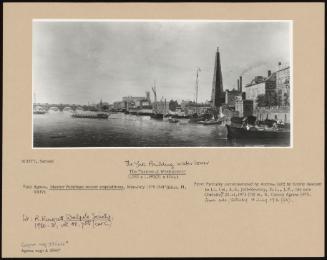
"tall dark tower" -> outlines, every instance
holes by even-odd
[[[213,79],[212,92],[211,99],[213,108],[214,107],[220,107],[222,103],[224,103],[223,87],[222,76],[220,59],[219,46],[217,49],[215,60],[214,74]]]

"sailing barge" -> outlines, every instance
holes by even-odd
[[[163,120],[164,116],[164,115],[160,110],[159,112],[158,105],[157,96],[156,85],[154,81],[154,87],[153,85],[152,90],[154,94],[154,102],[152,114],[150,116],[152,119]],[[166,109],[166,102],[165,104],[165,111]]]

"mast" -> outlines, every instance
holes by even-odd
[[[168,115],[167,111],[167,102],[165,97],[165,106],[164,104],[165,110],[164,109],[166,115],[167,113]]]
[[[157,100],[156,87],[156,83],[154,80],[154,87],[153,85],[152,90],[154,94],[154,107],[155,105],[154,109],[156,112],[157,108],[156,110],[157,106]]]
[[[196,75],[196,98],[195,102],[196,108],[196,114],[197,112],[198,108],[197,110],[198,96],[198,92],[199,78],[199,72],[202,70],[199,68],[197,68]]]

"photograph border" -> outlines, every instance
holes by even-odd
[[[176,146],[178,147],[170,146],[156,146],[150,147],[144,146],[140,147],[136,146],[126,146],[122,147],[118,146],[98,147],[92,147],[94,146],[86,147],[34,147],[34,131],[33,98],[33,70],[32,73],[32,86],[31,90],[32,100],[31,108],[32,118],[32,143],[31,141],[32,150],[36,150],[40,149],[43,150],[54,149],[58,150],[63,149],[73,149],[75,150],[80,149],[84,150],[89,149],[137,149],[294,149],[294,133],[293,102],[294,96],[293,87],[293,46],[293,26],[294,20],[240,20],[232,19],[234,20],[218,19],[42,19],[36,18],[38,19],[32,19],[32,42],[33,40],[33,23],[36,22],[136,22],[183,22],[185,23],[190,22],[221,23],[225,22],[234,23],[238,22],[253,23],[257,22],[268,23],[288,22],[290,26],[289,34],[290,62],[290,132],[290,144],[287,146],[221,146]],[[33,69],[33,49],[32,51],[32,71]],[[33,41],[32,43],[32,50],[33,48]]]

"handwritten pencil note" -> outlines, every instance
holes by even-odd
[[[68,213],[60,215],[41,215],[35,214],[37,215],[30,216],[23,214],[22,219],[23,217],[23,222],[33,225],[34,228],[38,230],[47,229],[62,229],[66,228],[85,229],[108,228],[110,228],[113,220],[113,217],[108,213],[88,213],[86,212],[81,214],[77,213],[75,214],[70,214]]]

